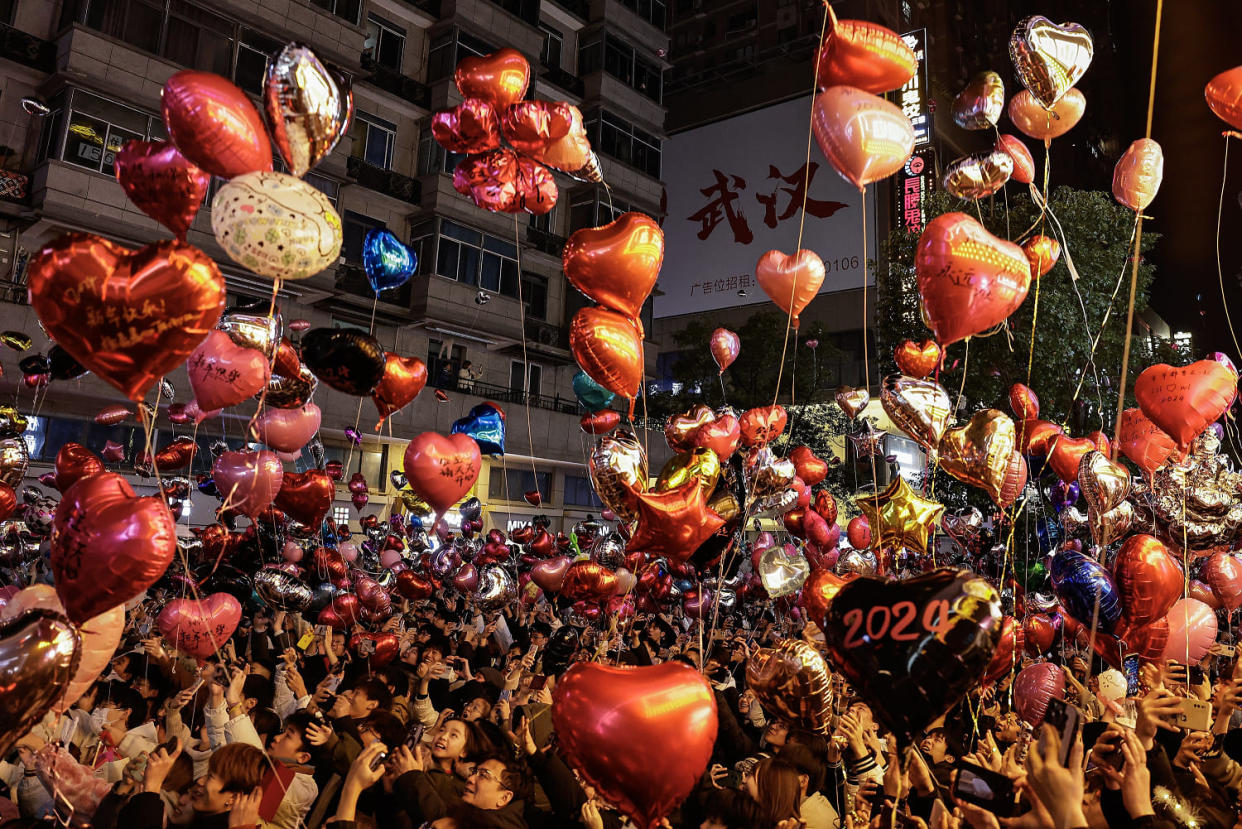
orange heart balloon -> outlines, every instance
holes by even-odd
[[[918,344],[911,340],[906,340],[896,347],[894,353],[894,359],[901,373],[918,379],[922,379],[929,375],[939,363],[942,355],[940,347],[934,340],[927,339]]]
[[[1242,65],[1216,75],[1205,87],[1205,98],[1213,113],[1236,129],[1242,130]]]
[[[998,138],[994,149],[1007,153],[1013,160],[1014,167],[1011,179],[1020,183],[1029,184],[1034,180],[1035,171],[1033,158],[1026,146],[1018,137],[1002,133]]]
[[[793,328],[798,329],[800,314],[817,294],[825,278],[825,267],[819,256],[810,250],[802,249],[791,257],[778,250],[771,250],[761,256],[756,265],[756,276],[761,287],[774,303],[792,317]]]
[[[820,89],[841,85],[856,87],[868,93],[881,94],[899,89],[912,78],[918,67],[918,61],[914,51],[896,32],[874,23],[858,20],[838,20],[832,7],[825,4],[829,18],[827,22],[828,30],[817,57],[816,80]]]
[[[816,456],[810,448],[805,446],[797,446],[789,453],[789,459],[793,462],[799,478],[810,487],[819,483],[826,477],[828,470],[827,462]]]
[[[137,402],[159,379],[180,365],[210,333],[224,308],[225,284],[214,262],[195,246],[167,240],[132,251],[96,235],[74,232],[49,243],[28,265],[29,301],[49,335],[78,362]]]
[[[703,404],[697,404],[685,413],[675,416],[668,421],[665,428],[665,435],[668,445],[676,452],[690,451],[695,445],[695,437],[701,428],[715,420],[715,415],[711,408]]]
[[[1082,457],[1090,451],[1098,451],[1094,442],[1089,438],[1074,438],[1061,433],[1049,438],[1047,443],[1048,451],[1048,461],[1059,478],[1067,484],[1078,480],[1079,465]]]
[[[1061,427],[1046,420],[1030,419],[1022,422],[1019,431],[1019,444],[1023,453],[1027,455],[1048,456],[1051,440],[1062,433]]]
[[[1165,463],[1176,450],[1176,445],[1172,438],[1160,429],[1136,407],[1123,411],[1119,431],[1120,449],[1123,454],[1149,475]]]
[[[1038,418],[1040,407],[1038,397],[1029,387],[1020,383],[1016,383],[1010,388],[1008,396],[1011,409],[1020,420],[1030,420]]]
[[[1161,147],[1157,142],[1148,138],[1135,140],[1118,161],[1115,167],[1111,191],[1118,202],[1132,210],[1141,211],[1147,208],[1156,195],[1162,181],[1164,160]]]
[[[455,83],[464,98],[477,98],[485,100],[499,112],[521,100],[525,96],[530,77],[530,65],[522,54],[511,48],[504,48],[483,57],[468,57],[461,60],[455,71]]]
[[[1151,366],[1140,374],[1135,383],[1134,392],[1143,414],[1174,439],[1184,452],[1194,438],[1227,411],[1237,386],[1238,376],[1224,364],[1211,360],[1201,360],[1182,367],[1159,364]]]
[[[570,330],[571,350],[579,366],[594,380],[609,391],[632,400],[637,394],[643,374],[643,346],[641,336],[631,321],[622,315],[602,308],[589,307],[580,309],[575,315]]]
[[[1037,234],[1023,243],[1022,248],[1030,264],[1033,277],[1040,278],[1051,270],[1058,260],[1061,250],[1060,243],[1054,238],[1041,234]]]
[[[422,391],[427,381],[427,369],[425,363],[417,357],[404,357],[392,352],[386,352],[384,371],[371,396],[380,416],[375,428],[377,433],[387,418],[407,405]]]
[[[737,449],[741,439],[741,431],[739,419],[733,413],[726,413],[716,417],[714,421],[705,424],[698,429],[694,437],[694,445],[712,450],[723,463],[727,461]]]
[[[987,330],[1004,321],[1025,299],[1031,280],[1031,270],[1025,254],[1019,246],[994,236],[975,219],[963,213],[952,212],[941,215],[928,223],[920,239],[915,259],[919,290],[930,325],[942,347]]]
[[[747,447],[760,446],[775,440],[782,434],[787,422],[787,412],[781,404],[772,406],[753,408],[743,413],[739,420],[740,429],[743,442]]]
[[[1008,113],[1011,120],[1020,131],[1033,138],[1048,141],[1065,134],[1078,123],[1085,111],[1086,103],[1085,96],[1075,88],[1071,88],[1050,110],[1044,108],[1031,94],[1028,90],[1022,90],[1011,99],[1008,106]]]
[[[433,432],[425,432],[416,436],[405,448],[403,468],[411,489],[441,514],[465,495],[475,485],[481,466],[481,453],[478,443],[465,434],[458,433],[446,436]]]
[[[562,254],[564,272],[568,280],[582,293],[604,307],[625,315],[633,320],[637,319],[658,278],[664,254],[664,237],[658,224],[650,217],[638,212],[628,212],[603,227],[578,229],[569,237]]]
[[[886,178],[902,169],[913,150],[915,142],[913,126],[897,105],[857,88],[849,86],[833,86],[818,94],[813,104],[812,125],[816,140],[825,156],[843,176],[861,190],[869,183]]]

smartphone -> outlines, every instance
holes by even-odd
[[[547,675],[533,675],[530,685],[530,690],[535,691],[541,690],[546,686],[547,680]]]
[[[957,765],[952,794],[964,801],[991,811],[998,817],[1012,817],[1015,805],[1013,785],[1012,781],[1004,775],[962,760]]]
[[[502,689],[498,697],[498,702],[507,701],[511,699],[513,692],[509,689]]]
[[[385,762],[388,756],[387,752],[380,752],[371,763],[371,770],[374,771],[378,770]]]
[[[1181,712],[1175,717],[1174,721],[1177,726],[1188,731],[1208,731],[1211,727],[1211,706],[1208,702],[1193,698],[1181,698]]]
[[[328,679],[325,687],[331,694],[335,694],[336,690],[343,680],[343,672],[341,673],[333,673]]]
[[[326,641],[329,635],[330,627],[327,625],[320,624],[314,626],[314,631],[316,636]]]
[[[1083,718],[1081,711],[1074,706],[1060,699],[1054,698],[1049,700],[1044,718],[1044,722],[1056,728],[1060,737],[1060,746],[1059,761],[1062,766],[1068,766],[1069,758],[1072,747]]]
[[[410,726],[406,736],[405,745],[412,751],[417,747],[422,740],[425,728],[423,724],[416,722]]]
[[[1140,658],[1138,654],[1129,654],[1124,657],[1123,662],[1124,673],[1127,681],[1127,697],[1137,697],[1142,694],[1139,674]]]
[[[151,620],[145,620],[139,625],[138,630],[140,637],[145,638],[149,636],[152,625]]]
[[[376,647],[375,641],[371,639],[361,639],[358,644],[358,654],[362,657],[370,657],[375,653]]]
[[[191,694],[195,694],[201,687],[205,683],[204,679],[200,677],[189,689]]]

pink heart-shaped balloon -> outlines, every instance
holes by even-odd
[[[283,475],[283,467],[278,457],[271,451],[262,450],[247,452],[231,451],[222,453],[213,466],[212,474],[217,489],[224,501],[223,508],[246,515],[253,519],[272,503],[281,487]]]
[[[458,433],[446,436],[433,432],[425,432],[416,436],[407,447],[404,454],[404,471],[411,489],[440,514],[470,491],[478,477],[481,466],[481,456],[479,445],[467,435]]]
[[[79,624],[136,596],[156,581],[168,567],[176,551],[176,531],[173,517],[163,500],[157,497],[138,497],[123,476],[104,472],[81,480],[66,491],[56,510],[51,541],[51,564],[57,591],[71,621]]]
[[[321,413],[319,407],[311,401],[300,407],[292,409],[272,408],[265,408],[256,421],[255,433],[262,442],[279,452],[295,453],[302,449],[314,436],[321,426]]]
[[[127,142],[115,156],[115,176],[129,198],[138,208],[170,229],[178,239],[184,241],[186,234],[206,196],[212,176],[188,161],[170,141],[151,142],[134,140]]]
[[[213,593],[202,600],[184,598],[171,600],[159,615],[157,621],[161,634],[177,649],[204,660],[216,653],[229,639],[239,623],[241,615],[241,606],[237,599],[229,593]]]
[[[546,592],[553,593],[558,592],[562,586],[569,568],[573,561],[569,556],[556,556],[536,563],[531,569],[531,580]]]
[[[270,366],[264,354],[256,349],[239,346],[223,331],[213,330],[194,351],[186,362],[186,367],[199,409],[206,412],[231,406],[253,397],[263,389],[270,377]]]

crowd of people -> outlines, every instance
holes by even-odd
[[[1201,669],[1175,664],[1145,664],[1126,692],[1116,692],[1116,671],[1062,646],[1068,703],[1082,715],[1033,728],[1020,719],[1011,681],[1023,659],[999,682],[979,686],[910,746],[901,746],[840,675],[832,676],[832,721],[822,734],[770,717],[746,682],[746,662],[755,651],[791,635],[815,644],[818,629],[767,620],[755,626],[722,623],[714,633],[664,616],[645,616],[606,631],[561,624],[546,604],[483,615],[461,597],[406,604],[385,626],[401,643],[396,660],[374,669],[375,656],[351,651],[345,631],[313,626],[295,614],[260,612],[245,620],[217,657],[200,664],[152,636],[144,607],[131,614],[127,639],[105,675],[62,716],[50,715],[0,765],[9,798],[0,800],[4,827],[35,826],[51,819],[109,829],[158,829],[163,825],[308,827],[365,825],[443,829],[568,827],[594,829],[632,825],[565,759],[552,724],[551,708],[558,676],[579,659],[632,666],[679,660],[706,674],[716,695],[718,727],[712,758],[696,789],[660,825],[706,829],[876,827],[1080,829],[1084,827],[1242,827],[1238,808],[1242,785],[1242,675],[1229,648],[1218,648]],[[1186,718],[1186,699],[1210,705],[1206,724]]]

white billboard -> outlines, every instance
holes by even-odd
[[[806,211],[802,246],[817,253],[825,263],[826,275],[820,294],[862,287],[865,271],[862,244],[862,198],[857,190],[837,173],[813,141],[811,148],[809,185],[804,190],[810,99],[803,97],[677,134],[663,144],[662,167],[666,190],[665,257],[654,302],[655,317],[667,317],[769,301],[753,276],[757,260],[769,250],[778,249],[791,256],[796,248],[804,194]],[[868,258],[875,259],[875,186],[868,188]]]

